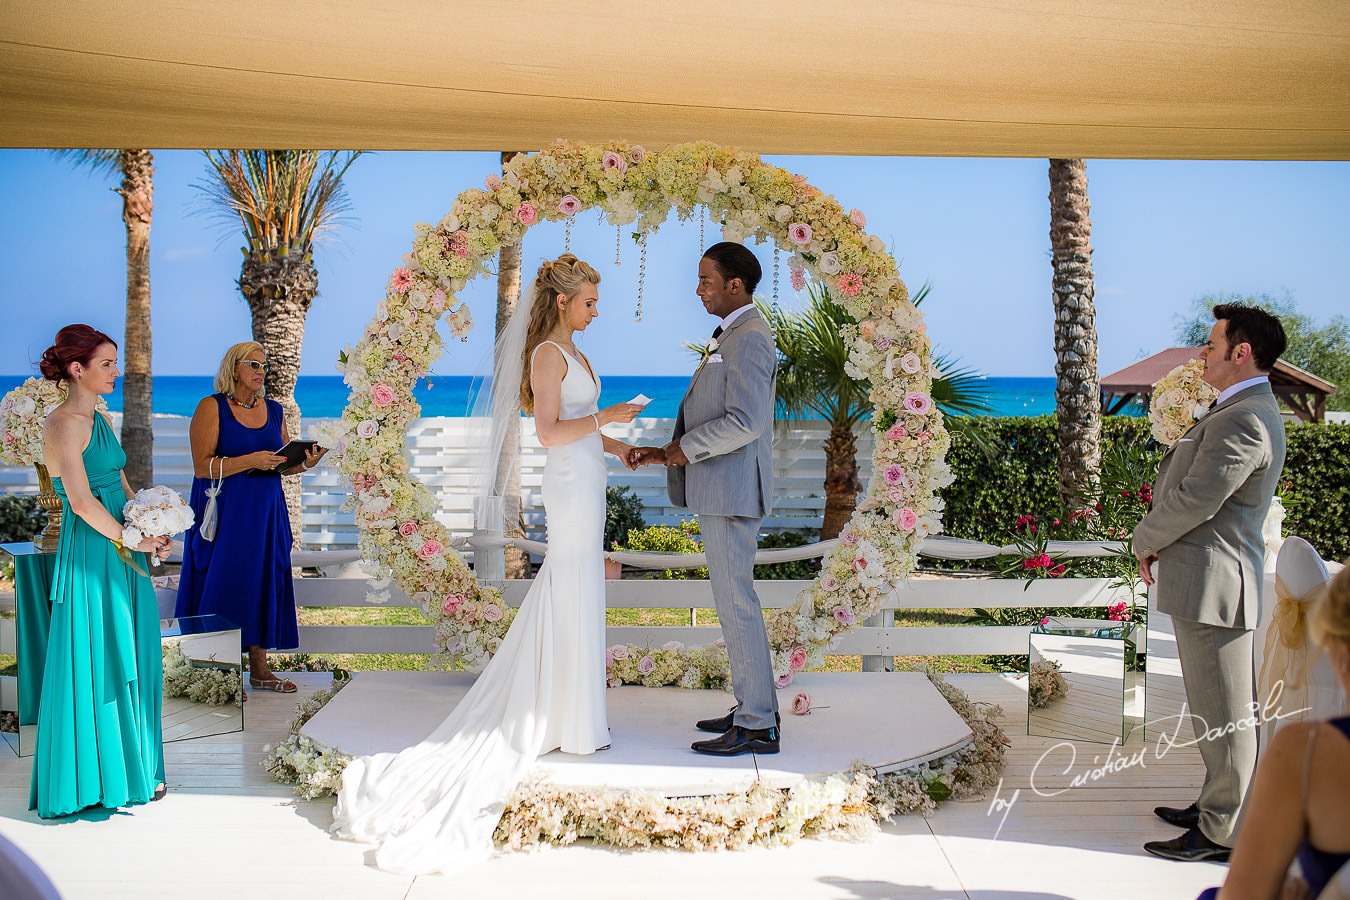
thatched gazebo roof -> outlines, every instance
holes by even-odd
[[[1202,346],[1169,348],[1130,365],[1101,379],[1102,414],[1115,414],[1138,396],[1147,408],[1154,383],[1174,368],[1198,357]],[[1337,386],[1281,359],[1276,361],[1270,376],[1274,393],[1289,406],[1301,421],[1324,421],[1326,397],[1335,392]]]

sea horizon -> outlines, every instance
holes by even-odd
[[[659,418],[673,418],[689,381],[689,375],[601,375],[601,407],[623,402],[641,393],[653,398],[644,415]],[[1055,410],[1055,377],[1006,377],[988,376],[981,380],[988,389],[989,411],[981,415],[994,417],[1049,414]],[[431,376],[420,381],[413,393],[425,416],[468,416],[482,379],[467,375]],[[197,375],[159,375],[154,377],[152,409],[155,414],[191,416],[200,400],[213,392],[213,377]],[[346,405],[349,392],[340,375],[301,375],[297,382],[296,399],[305,418],[339,417]],[[0,375],[0,396],[13,389],[31,375]],[[122,410],[120,380],[118,390],[107,398],[111,411]]]

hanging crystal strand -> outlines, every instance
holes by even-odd
[[[637,303],[635,315],[635,322],[641,322],[643,317],[643,299],[645,284],[645,274],[647,262],[647,235],[644,231],[639,237],[640,255],[640,263],[637,296]]]
[[[773,268],[773,288],[772,309],[775,322],[779,320],[781,311],[779,304],[780,264],[780,252],[776,245],[774,249]]]
[[[616,255],[614,263],[616,267],[621,267],[621,250],[622,230],[622,226],[616,226]]]
[[[570,252],[570,244],[572,224],[572,217],[568,217],[565,221],[565,229],[564,252]]]
[[[706,207],[700,206],[700,219],[699,223],[700,229],[700,255],[704,254],[705,246],[705,237],[704,232],[706,212]]]

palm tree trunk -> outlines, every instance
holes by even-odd
[[[501,448],[496,470],[499,478],[506,473],[503,495],[505,503],[505,533],[507,537],[524,537],[520,465],[519,418],[510,424]],[[520,298],[522,243],[501,246],[499,253],[496,323],[496,336],[501,335],[515,310]],[[529,557],[522,549],[510,545],[506,549],[506,578],[529,578]],[[500,155],[503,167],[518,153],[504,150]]]
[[[825,473],[824,486],[826,499],[820,539],[827,540],[837,537],[852,516],[860,488],[856,458],[857,438],[852,429],[835,423],[822,447],[825,451]]]
[[[150,486],[153,478],[151,287],[149,265],[149,236],[152,216],[154,159],[149,150],[123,150],[118,152],[118,164],[123,176],[119,192],[123,199],[123,218],[126,230],[127,288],[124,358],[122,444],[127,458],[125,473],[130,486],[136,490]]]
[[[1089,203],[1085,160],[1077,159],[1050,159],[1049,164],[1053,299],[1055,314],[1054,335],[1059,452],[1058,463],[1060,497],[1065,504],[1083,506],[1097,493],[1101,460],[1098,356],[1091,257]]]
[[[300,438],[301,411],[293,396],[300,368],[306,315],[317,293],[318,275],[309,253],[298,250],[287,255],[254,251],[245,256],[238,287],[251,309],[253,339],[263,346],[270,368],[265,378],[266,396],[281,403],[292,438]],[[301,487],[299,478],[285,478],[283,485],[291,523],[293,546],[298,546],[301,530]]]

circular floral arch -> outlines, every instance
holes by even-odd
[[[799,669],[819,665],[832,640],[878,610],[882,594],[912,571],[922,537],[939,530],[942,502],[934,493],[953,479],[944,459],[949,440],[931,395],[930,340],[883,241],[866,233],[863,213],[849,211],[798,175],[763,162],[757,155],[700,141],[654,152],[624,142],[590,145],[562,142],[538,153],[513,157],[502,176],[488,175],[483,189],[465,190],[438,225],[418,224],[412,249],[395,270],[360,341],[340,354],[339,366],[351,391],[348,405],[324,443],[339,447],[338,463],[351,480],[361,548],[374,574],[372,600],[383,601],[390,580],[417,602],[436,628],[436,664],[480,668],[496,649],[513,616],[494,589],[479,586],[434,515],[438,503],[424,485],[408,475],[405,454],[406,426],[421,412],[412,389],[443,351],[436,324],[444,318],[451,332],[462,338],[472,326],[468,308],[455,297],[470,280],[485,274],[501,246],[517,242],[536,222],[565,220],[598,206],[611,224],[649,235],[674,211],[684,221],[703,205],[729,241],[770,240],[788,253],[794,286],[800,288],[808,274],[830,288],[857,321],[845,327],[851,377],[870,380],[876,433],[872,479],[836,547],[824,558],[821,574],[793,605],[767,615],[775,676],[783,687]],[[662,648],[615,647],[607,655],[611,681],[710,687],[726,682],[725,650],[669,644]]]

